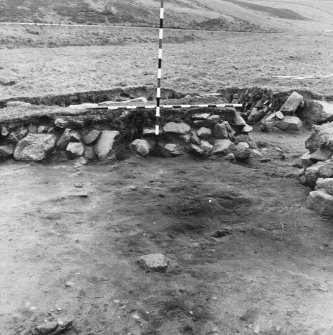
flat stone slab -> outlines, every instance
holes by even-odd
[[[138,260],[139,265],[143,268],[146,269],[159,272],[164,272],[167,270],[168,266],[169,263],[167,259],[163,254],[158,253],[156,254],[151,254],[143,256],[141,256]]]
[[[163,129],[165,133],[173,133],[183,135],[187,134],[191,129],[191,128],[188,124],[182,123],[170,122],[166,124]]]

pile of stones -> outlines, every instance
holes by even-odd
[[[314,210],[323,215],[333,216],[333,121],[319,126],[314,126],[311,136],[306,141],[305,145],[308,150],[301,158],[302,168],[300,172],[300,179],[303,184],[309,186],[315,190],[309,193],[307,201],[307,207]]]

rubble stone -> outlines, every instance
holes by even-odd
[[[328,193],[325,190],[321,189],[319,190],[310,192],[306,202],[306,206],[322,215],[329,216],[333,216],[333,196]]]
[[[304,103],[304,99],[303,96],[296,92],[293,92],[289,97],[280,110],[284,115],[292,115],[295,113],[299,106],[303,104]]]
[[[311,160],[315,162],[320,161],[325,161],[329,159],[332,155],[332,152],[330,150],[319,148],[318,150],[310,154],[310,156]]]
[[[104,161],[112,150],[113,146],[114,143],[116,139],[120,134],[118,131],[104,130],[101,134],[96,144],[94,149],[97,156],[100,161]]]
[[[301,160],[301,164],[304,169],[306,169],[315,163],[311,160],[311,155],[309,151],[308,153],[306,153],[302,156],[300,160]]]
[[[89,133],[84,136],[83,137],[83,142],[87,145],[93,144],[99,137],[102,131],[93,129]]]
[[[20,140],[14,152],[14,159],[22,161],[40,161],[44,159],[49,151],[55,147],[56,139],[55,135],[49,134],[29,134],[21,140]]]
[[[205,139],[209,138],[212,134],[212,133],[211,129],[205,127],[201,127],[197,132],[197,134],[199,137],[200,138],[205,138]]]
[[[4,160],[9,158],[13,155],[14,151],[14,146],[12,145],[3,145],[1,146],[0,147],[0,160]]]
[[[316,184],[317,180],[319,177],[319,171],[320,167],[322,167],[324,163],[323,162],[319,162],[311,166],[306,169],[305,176],[306,184],[312,187],[314,187]]]
[[[185,123],[180,123],[170,122],[166,124],[163,129],[165,133],[173,133],[183,135],[187,134],[191,129],[190,126]]]
[[[75,158],[82,156],[84,152],[84,147],[82,143],[78,142],[69,142],[66,148],[66,152],[70,158],[74,159]]]
[[[228,139],[217,139],[214,144],[212,151],[213,154],[221,154],[219,153],[226,155],[229,153],[232,145],[232,142]]]
[[[321,167],[319,167],[318,171],[319,177],[325,178],[329,178],[333,177],[333,160],[327,160],[329,161],[325,161]]]
[[[197,136],[197,132],[193,130],[191,130],[190,133],[190,141],[195,144],[200,146],[201,145],[201,141],[198,135]]]
[[[333,178],[319,178],[317,181],[316,185],[317,189],[323,189],[328,193],[331,195],[333,195]]]
[[[314,124],[317,124],[330,121],[333,121],[333,104],[330,104],[326,102],[313,100],[305,100],[305,104],[300,113],[301,116],[305,119],[310,121]]]
[[[178,144],[168,143],[162,149],[162,155],[165,157],[177,156],[185,154],[184,153],[184,148]]]
[[[276,128],[277,127],[282,130],[286,131],[290,131],[299,130],[302,126],[302,122],[298,117],[294,116],[286,116],[276,124]]]
[[[228,124],[230,128],[229,122],[225,121],[224,122],[216,124],[213,129],[213,136],[218,139],[226,139],[229,137]]]
[[[237,160],[241,161],[245,161],[249,159],[251,155],[251,151],[248,144],[245,142],[241,142],[232,147],[232,152]]]
[[[80,134],[72,129],[66,128],[61,136],[58,140],[57,142],[57,146],[62,149],[65,149],[67,146],[69,142],[79,142],[81,138]]]
[[[68,127],[69,123],[69,121],[68,121],[63,118],[57,118],[56,120],[55,118],[54,125],[58,128],[64,129]]]
[[[130,145],[131,150],[138,155],[143,157],[148,156],[151,150],[151,146],[149,142],[147,140],[139,139],[135,139]]]
[[[158,254],[153,254],[142,256],[138,259],[138,262],[141,267],[147,270],[150,270],[158,272],[164,272],[168,269],[169,262],[167,259],[163,254],[157,253]]]

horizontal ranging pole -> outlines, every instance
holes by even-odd
[[[198,108],[240,108],[244,105],[240,104],[200,104],[196,105],[165,105],[159,106],[161,110],[162,109],[171,109]],[[118,110],[122,109],[133,110],[155,109],[156,109],[156,105],[149,105],[145,106],[102,106],[92,107],[88,109],[99,109]]]

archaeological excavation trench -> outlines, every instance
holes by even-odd
[[[324,215],[333,215],[333,163],[332,159],[333,147],[333,105],[329,103],[332,97],[324,97],[305,91],[274,92],[270,90],[257,88],[240,89],[234,88],[220,90],[215,93],[203,96],[181,93],[168,89],[162,90],[162,97],[165,104],[176,104],[180,107],[163,109],[161,121],[162,132],[157,143],[154,128],[156,121],[153,110],[138,109],[130,110],[122,109],[110,110],[106,107],[129,106],[144,106],[153,100],[154,89],[145,87],[138,87],[95,92],[87,92],[68,95],[9,99],[0,102],[1,145],[0,156],[2,160],[13,159],[17,161],[33,161],[38,162],[51,161],[75,160],[75,164],[84,165],[94,161],[109,162],[126,159],[129,155],[134,154],[144,157],[151,155],[169,157],[190,154],[203,159],[218,155],[230,161],[247,163],[254,159],[264,162],[266,159],[251,136],[252,131],[266,132],[295,133],[312,129],[312,133],[304,146],[308,151],[295,166],[299,171],[300,181],[316,190],[310,193],[307,205]],[[181,104],[202,104],[241,103],[243,108],[212,108],[200,107],[185,109],[181,108]]]

